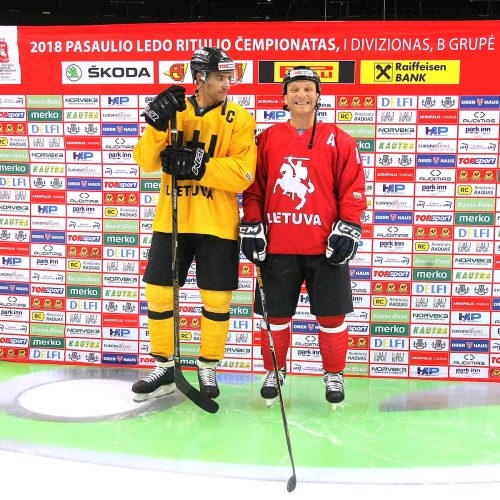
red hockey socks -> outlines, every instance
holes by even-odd
[[[291,317],[287,318],[269,318],[276,357],[278,370],[285,367],[287,354],[290,342],[290,325]],[[273,369],[272,355],[271,354],[269,341],[265,322],[261,322],[261,340],[262,354],[264,362],[264,368],[268,371],[272,371]]]
[[[344,315],[336,316],[318,316],[317,320],[319,324],[319,348],[322,356],[323,368],[325,372],[340,372],[345,368],[348,343],[348,331],[346,323],[344,321]]]

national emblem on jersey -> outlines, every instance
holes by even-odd
[[[277,179],[273,191],[275,194],[278,186],[281,188],[283,195],[291,197],[292,200],[295,200],[295,195],[300,200],[299,204],[294,209],[299,210],[306,204],[306,195],[314,192],[315,188],[310,179],[308,179],[308,168],[302,163],[311,159],[309,158],[300,158],[292,156],[288,156],[282,164],[280,170],[281,177]],[[307,184],[302,182],[307,180]]]

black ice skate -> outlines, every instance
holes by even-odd
[[[336,404],[342,402],[345,396],[344,391],[344,382],[343,371],[339,372],[325,372],[324,378],[323,378],[325,385],[326,392],[325,395],[327,401],[333,404],[333,408],[335,411]]]
[[[278,396],[278,391],[275,374],[274,370],[266,373],[260,393],[261,395],[266,401],[267,406],[271,406],[276,400]],[[284,369],[278,370],[278,375],[280,383],[280,386],[283,386],[286,375],[285,367]]]
[[[148,375],[134,384],[132,387],[132,391],[134,394],[134,401],[139,402],[169,394],[175,392],[174,373],[174,366],[155,366],[154,370]]]
[[[218,362],[206,362],[198,360],[198,376],[200,392],[210,398],[214,399],[218,397],[220,393],[217,382],[216,375],[216,367]]]

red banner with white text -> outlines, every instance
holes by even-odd
[[[0,27],[0,360],[85,364],[112,366],[150,366],[147,308],[141,277],[146,263],[159,187],[159,174],[146,174],[133,162],[132,151],[145,126],[139,113],[153,96],[174,83],[194,92],[189,62],[193,51],[202,46],[221,46],[237,63],[238,83],[231,88],[230,97],[255,115],[258,132],[289,117],[282,108],[281,81],[288,68],[301,64],[313,67],[323,80],[319,120],[336,123],[356,139],[363,159],[368,207],[364,215],[362,244],[351,266],[354,312],[348,315],[349,339],[346,374],[359,376],[446,379],[499,380],[500,371],[500,216],[498,155],[500,114],[500,22],[291,22],[150,24],[94,26]],[[233,293],[229,336],[220,370],[263,372],[258,316],[253,316],[254,267],[242,258],[238,290]],[[310,314],[308,293],[303,288],[293,321],[287,369],[292,374],[322,374],[315,317]],[[191,366],[199,354],[201,300],[192,268],[181,292],[181,345],[184,365]]]

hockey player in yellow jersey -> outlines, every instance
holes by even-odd
[[[177,177],[179,283],[183,285],[194,257],[196,261],[196,277],[203,305],[201,315],[201,345],[198,363],[198,376],[201,392],[213,399],[219,395],[215,368],[224,355],[224,349],[229,327],[230,302],[233,290],[238,287],[238,267],[239,261],[238,232],[239,214],[237,193],[244,190],[253,182],[256,167],[255,120],[249,112],[237,104],[227,100],[227,95],[235,73],[235,64],[225,52],[218,48],[204,47],[192,53],[191,72],[196,88],[195,95],[185,98],[185,88],[173,85],[161,93],[145,108],[143,116],[148,125],[134,150],[134,159],[146,173],[163,169],[159,199],[153,223],[153,236],[144,278],[146,298],[148,302],[148,325],[152,355],[155,359],[155,368],[149,375],[135,383],[132,388],[136,402],[174,391],[174,342],[172,256],[172,174]],[[177,144],[170,144],[170,124],[175,113],[178,132]]]

